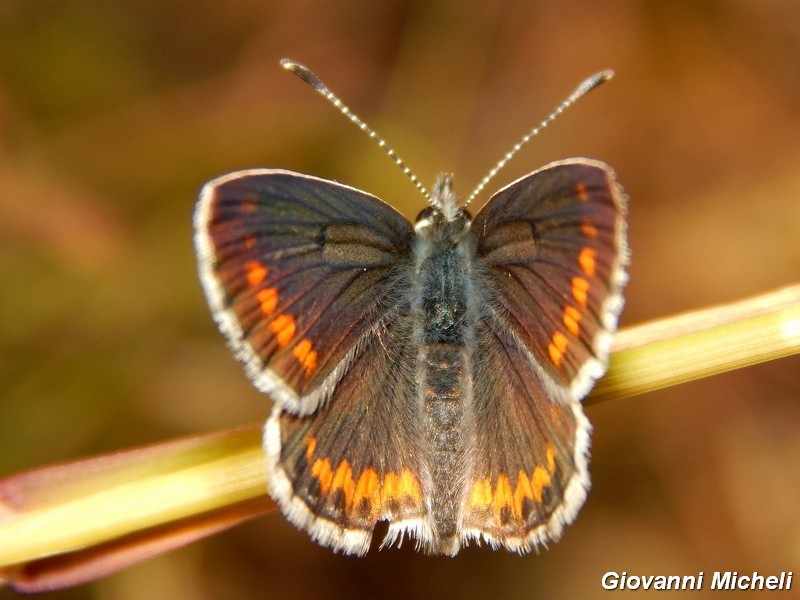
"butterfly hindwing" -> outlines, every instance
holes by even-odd
[[[473,404],[474,418],[470,420],[474,429],[470,470],[463,503],[462,538],[488,541],[493,546],[503,546],[509,550],[523,553],[559,538],[564,525],[571,522],[584,502],[589,485],[588,458],[590,427],[578,401],[565,403],[555,400],[538,375],[525,350],[511,338],[503,324],[489,318],[478,324],[476,353],[481,359],[474,361]]]
[[[195,236],[201,280],[215,319],[256,385],[292,413],[311,414],[331,393],[357,352],[361,339],[387,317],[384,307],[408,273],[412,232],[409,222],[387,204],[366,193],[334,182],[274,168],[235,172],[211,181],[203,188],[195,215]]]
[[[413,364],[416,350],[411,343],[412,322],[408,314],[408,305],[400,303],[398,315],[371,336],[338,384],[329,402],[312,417],[299,417],[276,405],[265,429],[264,443],[267,455],[267,473],[270,493],[290,520],[320,543],[349,554],[364,554],[368,550],[375,525],[380,520],[389,520],[390,526],[385,544],[410,533],[423,544],[431,539],[428,504],[431,486],[424,455],[423,424],[418,404],[409,400],[418,394]]]

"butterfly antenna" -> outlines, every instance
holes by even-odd
[[[433,203],[432,196],[418,178],[388,144],[381,137],[356,115],[309,69],[305,66],[287,59],[282,59],[280,63],[282,67],[296,75],[334,105],[340,112],[378,144],[381,148],[405,174],[429,202]]]
[[[463,206],[466,207],[484,188],[487,184],[510,160],[528,142],[537,135],[564,111],[579,99],[598,86],[613,77],[614,72],[610,70],[605,70],[597,73],[584,80],[563,102],[542,121],[532,129],[515,145],[502,158],[479,183],[469,196]]]

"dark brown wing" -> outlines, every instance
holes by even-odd
[[[195,236],[201,281],[216,321],[256,386],[292,413],[310,414],[327,399],[357,353],[361,339],[385,320],[392,295],[407,286],[412,230],[407,220],[385,203],[368,194],[337,183],[287,171],[262,169],[231,173],[209,182],[202,191],[195,215]]]

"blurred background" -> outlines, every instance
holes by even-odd
[[[266,419],[270,401],[252,388],[212,323],[196,277],[190,217],[201,183],[226,171],[258,166],[278,166],[333,178],[378,195],[412,218],[425,202],[404,176],[367,138],[277,62],[286,56],[308,65],[389,142],[428,186],[442,169],[456,173],[456,190],[465,195],[514,143],[593,71],[613,67],[617,77],[583,100],[524,150],[489,186],[489,192],[553,159],[585,155],[613,164],[631,199],[630,241],[634,253],[622,326],[763,292],[797,281],[800,266],[800,4],[791,0],[559,2],[241,0],[226,3],[188,0],[82,1],[3,0],[0,8],[0,476],[79,457]],[[63,599],[216,598],[594,598],[605,594],[599,582],[606,571],[687,575],[718,570],[773,573],[800,568],[800,377],[800,361],[795,357],[639,397],[593,406],[593,488],[585,508],[560,542],[538,556],[519,557],[472,547],[454,559],[423,557],[408,546],[353,560],[318,547],[276,513],[86,586],[51,594]]]

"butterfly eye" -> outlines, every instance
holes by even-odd
[[[423,209],[417,216],[415,222],[415,227],[416,229],[427,227],[441,220],[445,220],[440,210],[430,206]],[[452,221],[471,222],[473,218],[472,214],[467,210],[461,209],[458,214],[456,219]]]
[[[438,212],[435,208],[429,206],[420,211],[415,220],[415,225],[418,225],[422,222],[426,221],[430,221],[434,219],[434,215]]]
[[[428,229],[434,226],[442,220],[442,215],[436,208],[429,206],[420,211],[415,221],[415,229],[417,232]]]

